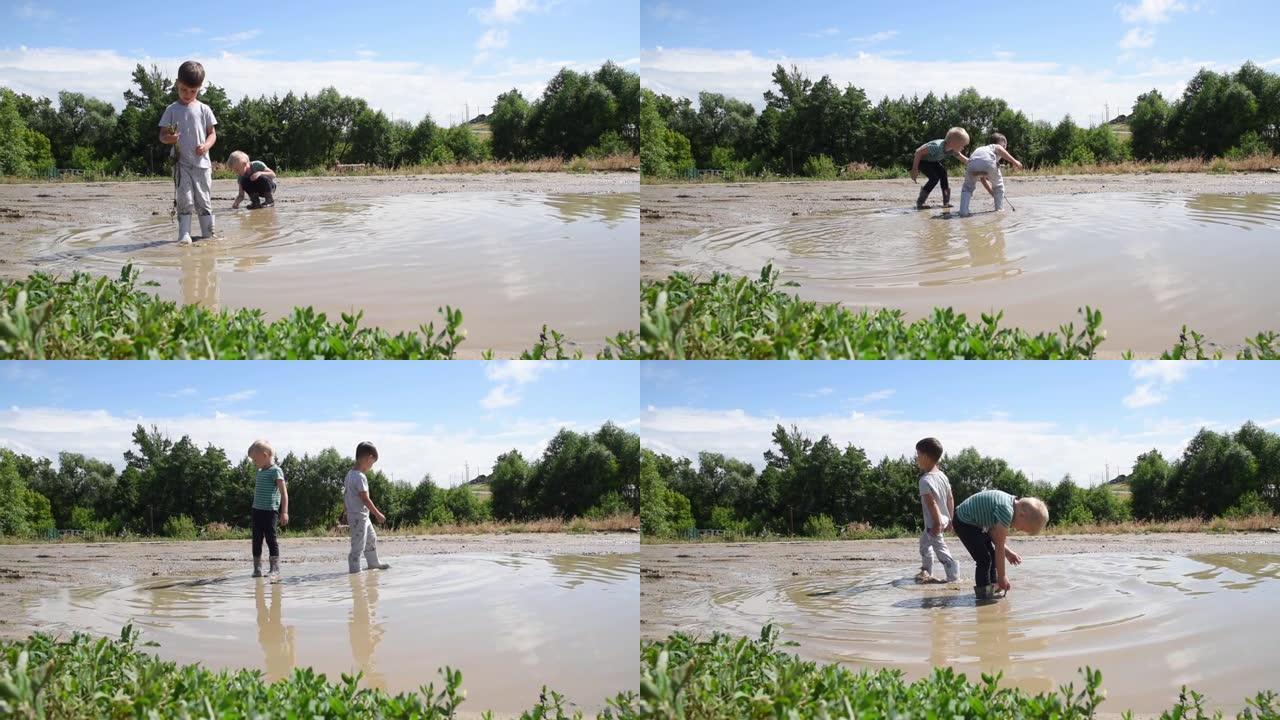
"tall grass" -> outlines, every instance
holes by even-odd
[[[964,718],[974,720],[1092,720],[1105,698],[1101,671],[1081,667],[1082,685],[1064,684],[1055,691],[1036,694],[1001,686],[1002,674],[985,674],[974,681],[948,667],[936,667],[929,677],[908,683],[900,669],[854,670],[838,664],[820,665],[779,650],[779,630],[766,624],[757,640],[716,633],[706,640],[680,634],[642,645],[640,697],[636,707],[641,717],[752,720],[854,718]],[[1202,696],[1184,687],[1176,704],[1161,716],[1162,720],[1209,720],[1222,716],[1206,713]],[[1248,707],[1237,715],[1238,720],[1275,720],[1280,717],[1280,695],[1266,689],[1247,701]]]

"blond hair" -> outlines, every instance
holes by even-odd
[[[1045,527],[1049,519],[1049,512],[1046,504],[1040,498],[1029,497],[1018,499],[1015,504],[1015,513],[1019,513],[1029,521],[1029,528],[1025,531],[1031,534],[1039,534]]]
[[[970,140],[969,136],[966,130],[960,127],[952,127],[946,132],[945,140],[950,141],[957,138],[963,140],[963,144],[966,146],[969,144]]]
[[[227,161],[228,165],[246,164],[249,160],[248,155],[242,151],[237,150],[230,153]]]
[[[255,452],[264,453],[269,457],[274,458],[274,450],[268,441],[260,439],[255,441],[249,446],[248,453],[251,457]]]

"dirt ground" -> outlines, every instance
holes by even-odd
[[[98,543],[0,544],[0,608],[20,608],[20,601],[64,588],[100,584],[127,585],[156,576],[170,577],[204,575],[243,566],[247,569],[250,563],[250,540],[218,541],[165,541]],[[380,557],[394,565],[397,557],[468,553],[603,554],[638,552],[640,546],[637,535],[629,533],[566,534],[530,533],[493,535],[388,536],[379,538]],[[281,538],[282,564],[306,561],[332,561],[337,568],[344,568],[349,545],[346,537],[327,538]],[[21,638],[35,631],[20,614],[0,613],[0,637]]]
[[[613,172],[597,172],[589,174],[558,173],[447,174],[443,175],[280,178],[276,198],[278,206],[417,194],[434,194],[456,192],[490,192],[603,194],[638,191],[640,178],[635,173]],[[166,180],[136,182],[0,184],[0,239],[45,230],[139,220],[154,215],[168,215],[173,199],[172,183]],[[213,210],[229,209],[237,193],[235,180],[214,180],[212,191]]]
[[[658,619],[657,607],[682,603],[698,588],[712,587],[729,588],[742,584],[744,578],[774,577],[778,578],[881,566],[888,563],[903,565],[906,574],[919,568],[918,540],[912,539],[816,542],[812,541],[643,545],[641,551],[641,638],[659,639],[676,630]],[[1237,533],[1229,534],[1157,533],[1138,535],[1073,535],[1033,537],[1013,536],[1009,545],[1025,556],[1119,553],[1145,553],[1182,556],[1239,552],[1280,553],[1280,533]],[[970,562],[967,557],[957,556],[957,561]],[[704,628],[701,632],[708,633],[715,628]]]
[[[661,279],[681,269],[668,252],[685,240],[709,229],[782,221],[792,217],[912,205],[920,188],[908,178],[888,180],[840,181],[824,182],[802,181],[713,184],[647,185],[641,186],[641,279]],[[1280,186],[1280,175],[1267,173],[1245,174],[1172,174],[1025,176],[1012,173],[1005,175],[1006,193],[1015,207],[1018,197],[1049,195],[1126,192],[1157,192],[1234,194],[1256,192],[1275,192]],[[952,189],[958,198],[960,178],[951,178]]]

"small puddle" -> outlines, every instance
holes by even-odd
[[[1236,712],[1260,690],[1274,689],[1280,648],[1273,615],[1280,592],[1280,554],[1235,554],[1170,557],[1102,555],[1027,557],[1023,565],[1011,571],[1012,593],[997,604],[977,606],[972,594],[972,563],[965,559],[960,583],[952,585],[916,585],[910,568],[888,568],[797,578],[780,586],[761,584],[708,589],[704,603],[659,608],[658,612],[676,624],[756,636],[764,623],[776,622],[784,639],[799,642],[799,647],[786,649],[816,661],[903,669],[912,679],[928,676],[934,666],[950,666],[976,680],[981,673],[1003,672],[1006,682],[1033,692],[1048,692],[1067,682],[1082,683],[1076,669],[1088,665],[1102,671],[1107,711],[1161,712],[1175,703],[1181,685],[1205,694],[1213,706]]]
[[[475,355],[486,349],[509,354],[532,346],[545,323],[589,351],[602,347],[604,338],[637,325],[639,194],[551,195],[471,192],[391,197],[382,200],[293,205],[286,202],[264,210],[215,210],[218,238],[183,247],[172,241],[177,226],[167,215],[140,222],[79,228],[18,243],[7,267],[66,274],[77,269],[117,278],[121,266],[132,261],[163,298],[215,308],[261,307],[274,320],[294,307],[311,305],[338,322],[341,312],[364,311],[363,325],[404,332],[430,322],[441,325],[437,307],[462,308],[468,336],[462,352]]]
[[[86,631],[112,636],[131,620],[143,637],[160,645],[146,650],[169,660],[218,668],[260,668],[271,681],[288,676],[294,668],[309,666],[335,680],[343,673],[364,672],[362,684],[398,693],[441,681],[437,668],[447,665],[462,671],[468,711],[520,712],[535,703],[544,684],[586,710],[603,708],[608,697],[638,687],[639,561],[635,553],[592,556],[556,555],[460,555],[388,559],[394,566],[388,571],[349,575],[335,563],[287,563],[280,583],[270,583],[241,572],[196,579],[164,579],[131,586],[74,588],[32,606],[32,620],[46,632]]]
[[[965,219],[937,208],[921,211],[907,208],[867,211],[708,231],[672,251],[683,270],[699,273],[726,271],[755,277],[769,261],[809,299],[860,306],[901,308],[917,319],[935,307],[952,306],[976,319],[980,312],[1004,309],[1006,324],[1042,332],[1077,319],[1076,309],[1087,305],[1103,310],[1108,339],[1105,348],[1158,354],[1176,342],[1183,323],[1217,342],[1233,345],[1280,324],[1280,304],[1264,301],[1273,295],[1274,267],[1280,266],[1280,194],[1198,195],[1112,193],[1012,198],[1017,211],[979,212]],[[990,211],[989,201],[974,208]]]

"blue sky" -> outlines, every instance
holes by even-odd
[[[1266,364],[1089,361],[1083,362],[935,362],[647,363],[642,373],[640,433],[647,448],[692,457],[700,450],[715,450],[759,464],[775,424],[796,424],[814,437],[829,433],[841,446],[852,441],[875,457],[908,455],[920,437],[935,435],[953,452],[971,444],[986,454],[1003,457],[1036,479],[1056,480],[1068,472],[1081,484],[1097,483],[1110,467],[1126,473],[1137,454],[1154,447],[1176,456],[1200,427],[1232,431],[1248,419],[1280,432],[1280,368]]]
[[[156,62],[172,76],[181,60],[195,58],[205,64],[209,81],[226,88],[234,96],[313,91],[329,83],[398,117],[416,120],[429,111],[442,123],[461,120],[466,102],[486,110],[496,95],[514,86],[535,96],[562,65],[591,70],[608,58],[636,69],[639,42],[638,5],[604,0],[445,0],[438,2],[287,2],[258,5],[173,6],[175,12],[159,17],[156,2],[95,3],[21,0],[0,5],[0,83],[22,92],[51,96],[62,88],[86,92],[120,105],[134,64]]]
[[[654,90],[694,97],[699,89],[723,92],[760,104],[774,64],[797,64],[815,79],[828,73],[842,85],[851,82],[878,97],[956,91],[971,84],[985,93],[1002,97],[1040,119],[1056,120],[1069,111],[1083,124],[1100,120],[1107,103],[1125,113],[1137,94],[1153,87],[1178,94],[1197,68],[1234,69],[1247,59],[1280,71],[1280,47],[1274,41],[1274,30],[1280,22],[1280,4],[1261,0],[1080,0],[1064,12],[1059,3],[1037,2],[987,9],[936,2],[903,3],[875,0],[841,3],[794,0],[780,12],[776,3],[678,0],[641,0],[642,78]]]
[[[592,432],[607,420],[633,427],[638,415],[638,365],[629,363],[409,362],[41,362],[0,362],[0,445],[25,453],[55,458],[59,450],[75,451],[120,464],[134,426],[156,424],[175,438],[188,433],[200,446],[210,443],[225,449],[233,459],[257,437],[270,439],[280,454],[314,452],[332,445],[347,453],[363,438],[380,446],[380,469],[396,478],[417,481],[428,471],[439,484],[457,484],[469,467],[487,472],[497,454],[513,448],[536,455],[560,427]]]

